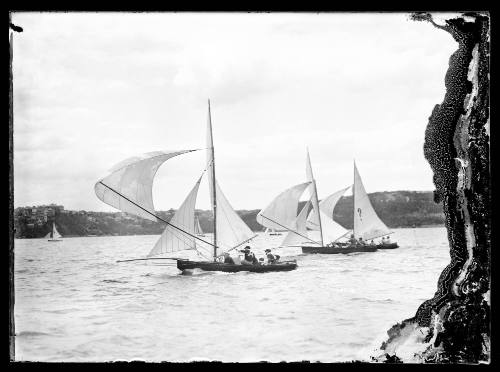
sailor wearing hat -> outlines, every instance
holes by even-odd
[[[265,253],[268,260],[268,264],[272,264],[275,263],[276,259],[274,255],[271,253],[271,249],[265,249]]]
[[[244,254],[244,260],[241,261],[242,264],[249,264],[247,265],[254,264],[259,264],[259,263],[253,252],[251,252],[251,250],[250,246],[245,246],[245,248],[239,252],[245,253]]]

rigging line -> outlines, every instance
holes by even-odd
[[[177,258],[173,257],[174,258],[157,257],[153,257],[151,258],[139,258],[135,259],[119,260],[115,261],[118,262],[129,262],[134,261],[151,260],[182,260],[181,258]]]
[[[123,195],[101,181],[97,182],[99,183],[106,187],[117,194],[125,199],[142,210],[168,225],[169,225],[184,233],[193,237],[194,238],[217,248],[218,247],[213,244],[208,242],[188,232],[187,232],[180,228],[166,221],[160,217],[148,210],[142,207],[128,198]]]
[[[284,228],[288,231],[292,232],[316,244],[320,245],[320,243],[313,240],[308,237],[301,234],[293,230],[292,230],[285,226],[261,214],[262,217],[265,218],[270,221],[279,225]]]
[[[235,249],[248,242],[258,236],[258,234],[255,234],[255,235],[248,239],[244,241],[233,247],[229,250],[226,252],[228,253],[234,249]]]

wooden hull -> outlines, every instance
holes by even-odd
[[[319,254],[345,254],[359,252],[374,252],[377,250],[377,246],[370,246],[348,247],[322,247],[306,246],[302,246],[302,253]]]
[[[186,270],[199,269],[206,271],[238,272],[243,271],[255,272],[262,273],[266,272],[289,271],[297,268],[297,263],[294,261],[285,261],[280,263],[268,265],[242,265],[214,262],[182,260],[177,260],[177,268],[182,271]]]
[[[380,244],[376,246],[378,250],[379,249],[394,249],[399,247],[397,243],[392,243],[388,244]]]

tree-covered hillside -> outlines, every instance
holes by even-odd
[[[64,236],[121,235],[162,234],[164,223],[158,223],[120,212],[95,212],[62,210],[57,209],[51,214],[40,214],[41,207],[16,208],[15,217],[15,238],[41,238],[51,231],[53,221],[55,221],[57,229]],[[376,192],[369,195],[372,205],[379,216],[390,228],[405,227],[417,227],[429,225],[440,225],[444,223],[444,217],[440,205],[433,203],[433,192],[396,191],[394,192]],[[352,228],[353,206],[352,196],[342,197],[335,208],[333,217],[339,223],[348,229]],[[260,209],[253,210],[241,210],[237,212],[246,224],[254,231],[262,231],[264,227],[257,223],[256,216]],[[196,210],[202,230],[209,233],[213,231],[213,219],[211,211],[201,210]],[[172,209],[168,211],[159,211],[157,215],[169,222],[176,210]],[[306,203],[302,201],[299,205],[299,210]],[[36,218],[31,212],[36,210],[38,214]]]

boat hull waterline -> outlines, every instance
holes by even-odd
[[[177,260],[177,268],[182,271],[186,270],[199,269],[206,271],[238,272],[245,271],[261,273],[267,272],[290,271],[296,269],[297,265],[296,261],[286,261],[274,264],[266,265],[251,265],[233,264],[216,262],[181,260]]]
[[[387,244],[380,244],[376,246],[378,250],[379,249],[394,249],[399,247],[397,243],[391,243]]]
[[[312,254],[345,254],[359,252],[374,252],[377,250],[377,246],[370,246],[348,247],[322,247],[306,246],[302,246],[302,252]]]

